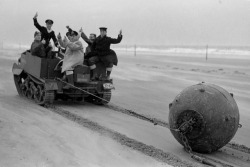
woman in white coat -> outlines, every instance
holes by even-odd
[[[58,36],[58,40],[61,46],[65,48],[66,48],[66,50],[63,61],[62,69],[62,73],[64,72],[66,73],[66,77],[69,83],[73,85],[74,85],[73,72],[75,66],[83,63],[84,55],[83,46],[81,42],[79,40],[80,36],[76,31],[72,31],[70,35],[68,36],[69,40],[65,37],[64,37],[63,41],[60,34]],[[70,88],[69,84],[64,87],[64,89]]]

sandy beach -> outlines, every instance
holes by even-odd
[[[67,119],[49,109],[39,106],[28,100],[18,96],[13,80],[13,76],[11,71],[12,65],[20,55],[20,51],[0,50],[0,75],[1,79],[0,86],[0,157],[0,166],[35,166],[39,167],[66,166],[177,166],[205,166],[190,158],[190,156],[174,138],[168,129],[142,120],[108,108],[87,103],[55,102],[55,105],[91,122],[97,123],[99,130],[92,126],[87,126]],[[249,147],[250,129],[249,123],[250,119],[250,55],[239,58],[235,55],[210,55],[206,61],[204,54],[154,54],[138,53],[135,57],[132,53],[118,52],[119,57],[118,66],[113,69],[112,76],[115,88],[109,105],[131,110],[149,117],[168,122],[169,105],[179,92],[189,86],[203,82],[212,83],[222,87],[234,95],[240,112],[240,123],[243,127],[239,129],[231,142]],[[232,166],[250,166],[250,154],[243,153],[237,150],[233,150],[228,147],[224,147],[219,151],[205,156],[215,159]],[[155,154],[148,153],[137,145],[154,151]],[[161,151],[165,154],[165,158],[157,158]],[[136,145],[132,146],[128,144],[129,139]],[[122,142],[120,138],[126,142]]]

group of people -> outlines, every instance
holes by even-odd
[[[113,66],[113,65],[117,65],[118,61],[116,54],[113,50],[110,49],[110,45],[120,43],[122,39],[122,31],[120,30],[117,38],[111,38],[107,36],[107,28],[103,27],[100,27],[100,34],[97,38],[95,34],[91,33],[88,39],[81,27],[79,32],[72,30],[68,25],[67,27],[68,31],[63,40],[60,33],[56,36],[54,32],[51,28],[53,24],[53,21],[49,19],[45,21],[46,27],[40,25],[37,20],[38,14],[36,13],[33,19],[35,27],[40,31],[35,31],[34,37],[34,41],[31,46],[31,54],[36,56],[43,57],[50,57],[52,52],[52,46],[50,40],[52,39],[56,47],[60,48],[62,47],[66,49],[64,55],[62,67],[62,71],[65,75],[67,80],[70,84],[74,84],[73,77],[73,73],[74,67],[85,62],[90,68],[90,72],[91,80],[95,80],[96,76],[94,75],[96,68],[96,63],[100,61],[103,62],[106,68],[106,79],[109,79]],[[80,40],[80,36],[88,45],[84,55],[83,46]]]

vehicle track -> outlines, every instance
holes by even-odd
[[[67,119],[72,121],[80,125],[93,131],[95,131],[105,136],[109,137],[122,145],[123,145],[138,151],[159,161],[159,162],[163,162],[173,166],[184,167],[194,167],[199,166],[198,163],[193,163],[181,160],[180,158],[173,154],[165,152],[162,150],[145,144],[136,140],[130,138],[118,132],[112,130],[100,125],[99,124],[88,119],[82,117],[64,109],[56,106],[54,105],[44,105],[47,109],[60,115]]]

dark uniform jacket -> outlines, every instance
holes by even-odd
[[[45,56],[46,55],[44,46],[42,42],[38,40],[34,40],[34,42],[32,43],[30,51],[32,55],[44,58]]]
[[[43,38],[46,42],[44,46],[46,49],[49,44],[49,42],[51,39],[52,38],[56,47],[58,44],[57,38],[56,37],[54,31],[48,32],[46,27],[40,26],[40,25],[35,17],[34,19],[33,17],[35,27],[41,32],[41,40],[43,40]]]
[[[116,44],[120,43],[122,39],[122,35],[118,35],[117,39],[105,36],[103,38],[100,36],[97,37],[93,44],[93,47],[98,56],[102,59],[104,58],[104,60],[111,62],[115,65],[117,65],[118,61],[116,53],[111,49],[110,50],[110,45],[112,44]]]
[[[101,55],[105,56],[106,55],[110,52],[110,46],[111,44],[115,44],[120,43],[122,39],[122,35],[119,35],[117,39],[113,38],[112,38],[105,36],[103,38],[100,36],[97,37],[93,44],[95,46],[92,46],[96,49],[94,50],[101,53]]]

